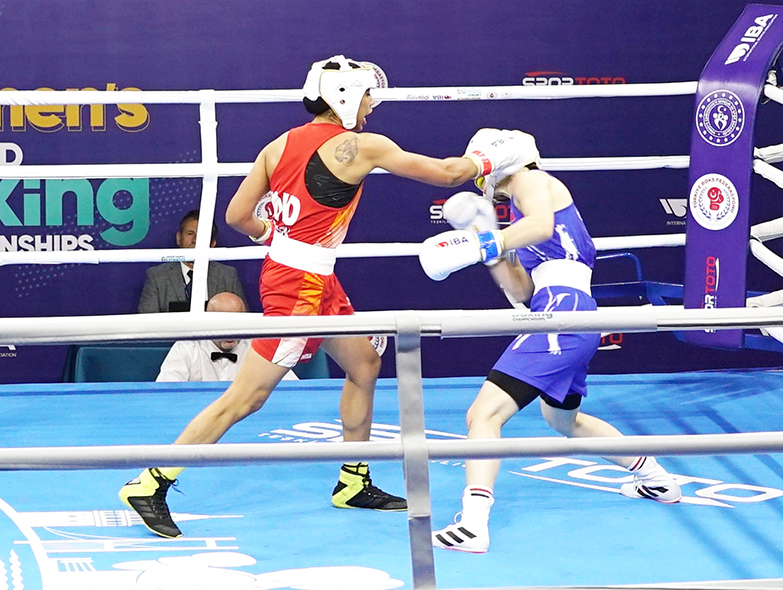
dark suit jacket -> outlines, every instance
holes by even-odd
[[[169,312],[169,302],[187,302],[180,262],[170,262],[151,267],[146,272],[146,278],[141,295],[138,307],[138,313]],[[247,304],[244,292],[238,277],[237,271],[234,267],[216,262],[210,260],[207,281],[208,299],[220,292],[232,292],[238,296]]]

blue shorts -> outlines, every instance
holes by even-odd
[[[507,348],[492,368],[513,377],[542,391],[561,403],[569,393],[587,396],[586,378],[588,366],[600,343],[600,334],[524,334],[517,337]],[[584,292],[570,288],[554,286],[542,289],[533,296],[530,307],[531,311],[595,311],[597,307],[595,300]]]

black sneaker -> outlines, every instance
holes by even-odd
[[[167,478],[157,469],[145,469],[138,477],[128,482],[119,492],[119,496],[123,503],[133,510],[138,513],[146,527],[154,533],[162,537],[169,538],[181,537],[182,533],[173,520],[165,500],[168,489],[175,482]]]
[[[387,493],[373,485],[369,473],[369,469],[366,463],[361,463],[354,465],[342,465],[339,480],[333,491],[332,502],[335,507],[342,508],[358,508],[385,511],[402,511],[407,510],[407,503],[405,499]]]

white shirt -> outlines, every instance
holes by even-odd
[[[240,340],[236,347],[230,352],[237,354],[237,362],[232,362],[224,357],[214,361],[210,358],[213,352],[222,352],[211,340],[193,341],[176,341],[163,361],[156,382],[186,382],[233,381],[236,376],[237,372],[251,345],[251,340]],[[290,371],[283,379],[297,379],[294,372]]]
[[[191,284],[191,277],[188,276],[188,273],[193,271],[193,269],[187,266],[184,262],[180,262],[181,270],[183,278],[185,285]],[[209,301],[209,297],[208,293],[205,293],[205,301]]]

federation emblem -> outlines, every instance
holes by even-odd
[[[720,147],[731,144],[739,137],[743,130],[745,121],[745,112],[741,101],[737,95],[727,90],[719,90],[708,94],[701,101],[696,112],[696,126],[701,137],[709,144]]]
[[[738,212],[738,196],[736,188],[728,178],[715,172],[701,177],[691,187],[689,202],[689,207],[694,220],[705,229],[716,231],[724,229],[734,221]]]

